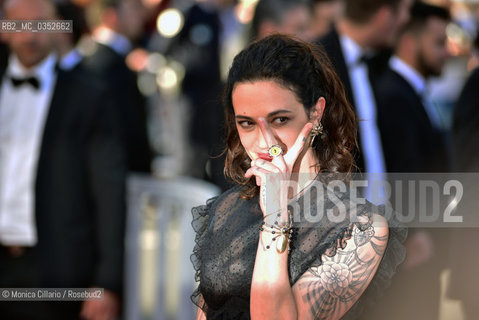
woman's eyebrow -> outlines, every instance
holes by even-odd
[[[272,117],[278,114],[287,113],[292,113],[292,111],[285,109],[279,109],[281,110],[277,110],[272,112],[267,115],[267,117]]]
[[[272,117],[278,114],[288,113],[292,113],[292,111],[285,109],[279,109],[281,110],[277,110],[270,113],[265,117],[269,118]],[[244,119],[248,120],[252,119],[251,117],[243,115],[236,115],[235,118],[238,119]]]
[[[252,120],[252,118],[247,116],[241,115],[236,115],[235,118],[238,119],[248,120]]]

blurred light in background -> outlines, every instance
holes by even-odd
[[[450,23],[446,30],[448,41],[448,48],[450,53],[454,56],[458,56],[466,54],[470,50],[470,46],[472,41],[471,35],[465,30],[455,23]]]
[[[178,83],[178,77],[176,73],[172,68],[167,66],[167,67],[162,68],[158,74],[157,79],[157,83],[160,88],[167,90],[174,88]]]
[[[142,63],[139,72],[137,83],[139,89],[143,95],[150,96],[156,93],[159,88],[164,94],[173,95],[179,93],[181,83],[184,77],[185,72],[184,67],[181,63],[168,59],[162,54],[155,52],[141,58]],[[139,67],[141,65],[137,63]]]
[[[160,68],[157,72],[157,76],[156,81],[159,88],[166,93],[176,93],[180,88],[180,84],[183,79],[185,71],[183,65],[179,63],[174,61],[170,61],[168,65]]]
[[[153,53],[148,56],[148,57],[146,65],[146,69],[147,71],[152,73],[156,73],[159,69],[167,64],[167,60],[166,59],[162,54],[158,53]]]
[[[212,40],[213,36],[213,33],[212,28],[205,24],[198,24],[194,26],[193,27],[190,32],[190,38],[193,43],[199,46],[203,46],[208,44]]]
[[[179,10],[174,8],[164,10],[158,17],[157,20],[157,29],[160,34],[161,35],[167,38],[171,38],[175,36],[179,33],[183,26],[184,22],[184,16]]]
[[[145,49],[141,48],[136,48],[130,52],[126,58],[126,63],[128,67],[132,70],[136,72],[140,72],[142,70],[146,67],[149,54]]]
[[[237,20],[244,24],[247,24],[251,22],[253,18],[254,12],[256,5],[259,0],[241,0],[238,4],[235,9],[236,9],[235,12]]]
[[[157,91],[156,78],[155,74],[149,73],[140,73],[138,76],[137,84],[140,91],[144,96],[150,96],[156,93]]]
[[[153,229],[145,229],[147,230],[142,230],[139,237],[140,247],[141,249],[146,250],[155,250],[158,248],[160,239],[159,235],[157,231]]]

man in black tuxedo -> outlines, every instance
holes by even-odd
[[[100,0],[91,6],[91,11],[98,11],[97,25],[93,33],[94,44],[92,49],[88,52],[82,63],[83,67],[94,74],[108,85],[112,95],[116,101],[116,112],[120,120],[121,128],[121,134],[127,153],[128,166],[130,171],[141,172],[151,172],[152,153],[149,142],[147,131],[147,117],[145,100],[138,88],[136,73],[129,69],[125,61],[127,56],[133,48],[134,43],[140,39],[143,34],[146,12],[141,0]]]
[[[399,30],[407,21],[412,0],[345,0],[343,17],[337,23],[336,27],[318,41],[326,51],[342,81],[345,87],[348,99],[354,107],[359,121],[359,153],[356,158],[356,163],[362,172],[381,173],[385,171],[383,155],[378,130],[376,126],[376,104],[374,96],[372,83],[383,65],[381,56],[376,58],[374,63],[367,63],[382,49],[392,47],[396,41]]]
[[[54,33],[12,33],[6,38],[11,52],[6,70],[0,70],[0,283],[0,287],[69,287],[76,288],[101,287],[105,289],[104,299],[100,301],[68,302],[27,301],[0,302],[0,314],[3,319],[78,319],[81,313],[83,319],[113,319],[119,315],[122,278],[125,205],[124,206],[126,166],[125,154],[115,131],[117,125],[111,121],[111,104],[106,98],[107,91],[97,87],[92,79],[84,78],[81,73],[56,71],[56,57],[53,51]],[[7,0],[4,7],[6,19],[55,19],[54,6],[47,0]]]
[[[378,174],[373,177],[380,180],[385,170],[384,159],[380,137],[376,122],[376,103],[373,90],[374,82],[379,72],[383,69],[385,60],[380,52],[385,48],[391,48],[396,42],[399,30],[407,21],[412,0],[345,0],[343,16],[329,33],[319,40],[331,60],[345,87],[348,99],[354,107],[359,121],[359,153],[356,157],[356,164],[361,172]],[[369,199],[374,201],[377,194],[372,194],[372,190],[367,190],[366,195]]]
[[[412,19],[401,36],[396,51],[396,55],[391,58],[388,69],[380,79],[377,86],[378,108],[378,123],[381,133],[388,172],[446,172],[450,170],[448,153],[446,148],[442,122],[439,111],[429,100],[427,96],[427,79],[433,76],[439,76],[448,57],[448,52],[446,46],[446,26],[450,18],[449,12],[445,9],[418,2],[412,8]]]
[[[417,1],[411,9],[411,19],[402,32],[394,55],[390,59],[388,68],[378,82],[376,89],[378,112],[378,126],[380,130],[387,170],[391,173],[401,173],[450,172],[449,151],[447,147],[440,114],[434,105],[428,100],[427,89],[427,80],[431,77],[440,75],[449,55],[446,46],[446,27],[450,20],[450,13],[444,8],[430,5]],[[386,316],[390,319],[438,319],[440,295],[440,273],[445,267],[448,230],[440,228],[419,228],[409,228],[409,236],[406,242],[407,257],[395,279],[387,297],[379,303],[378,314],[372,319],[382,319]],[[411,208],[404,203],[401,208]]]

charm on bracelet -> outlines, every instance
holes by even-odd
[[[258,229],[263,232],[267,232],[272,233],[273,237],[270,243],[266,245],[266,249],[270,249],[273,242],[276,242],[276,251],[279,253],[284,253],[288,247],[288,254],[291,250],[291,247],[287,245],[291,243],[293,232],[292,222],[291,218],[289,224],[285,226],[280,226],[277,221],[272,225],[267,225],[263,220],[261,227]],[[278,218],[280,215],[278,213]]]

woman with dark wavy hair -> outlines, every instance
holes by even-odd
[[[354,113],[346,98],[343,86],[324,53],[316,46],[282,35],[274,35],[253,43],[237,55],[230,70],[223,97],[226,116],[227,142],[225,173],[238,185],[218,197],[208,201],[207,205],[193,209],[193,226],[196,232],[196,244],[192,258],[199,286],[191,298],[198,307],[197,319],[326,319],[355,318],[387,286],[397,266],[404,257],[404,249],[401,244],[407,231],[392,224],[393,220],[386,220],[382,209],[353,194],[348,186],[349,176],[354,167],[353,154],[356,147],[356,121]]]

